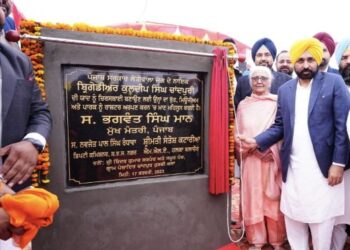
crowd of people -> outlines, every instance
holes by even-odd
[[[242,193],[242,215],[246,231],[246,237],[252,249],[260,249],[268,243],[275,249],[283,249],[283,243],[287,240],[292,250],[308,250],[311,244],[314,250],[340,250],[344,248],[348,236],[347,227],[350,223],[350,169],[350,146],[349,142],[350,128],[350,39],[341,40],[336,44],[331,35],[325,32],[320,32],[311,37],[296,41],[289,50],[277,51],[275,44],[268,38],[261,38],[252,47],[252,58],[255,64],[248,75],[239,77],[237,81],[234,103],[237,109],[236,118],[236,155],[241,169]],[[333,54],[340,69],[330,68],[329,61]],[[274,61],[276,70],[272,68]]]

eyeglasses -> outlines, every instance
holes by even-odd
[[[263,76],[255,76],[250,78],[254,81],[259,81],[259,80],[263,81],[263,82],[268,80],[270,78]]]

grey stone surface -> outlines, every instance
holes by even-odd
[[[64,95],[62,65],[75,65],[115,67],[204,72],[206,73],[204,101],[204,134],[208,135],[208,106],[212,61],[212,57],[181,55],[155,52],[65,44],[53,42],[45,42],[45,77],[48,100],[53,117],[53,132],[49,141],[51,162],[50,182],[48,189],[59,195],[60,207],[52,226],[41,230],[33,243],[33,250],[74,250],[78,249],[91,250],[101,249],[140,250],[165,249],[170,250],[213,250],[229,242],[226,226],[226,195],[215,196],[208,194],[208,137],[204,137],[204,159],[205,175],[185,175],[118,182],[78,188],[68,188],[66,183],[67,162],[65,128]],[[211,52],[214,47],[180,42],[130,37],[44,29],[42,33],[43,36],[135,45],[205,52]]]

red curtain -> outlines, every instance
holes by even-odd
[[[15,4],[16,3],[12,3],[12,14],[15,22],[16,28],[19,32],[20,28],[20,23],[22,19],[26,19],[25,18],[21,12],[20,12]]]
[[[227,61],[226,54],[226,50],[217,48],[212,51],[215,54],[213,63],[211,83],[210,98],[209,139],[209,192],[212,194],[221,194],[229,191],[229,103]]]

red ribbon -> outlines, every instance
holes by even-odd
[[[215,55],[213,63],[211,83],[210,100],[209,136],[209,192],[212,194],[219,194],[229,192],[229,92],[228,94],[229,87],[227,65],[226,50],[217,48],[212,51]]]

